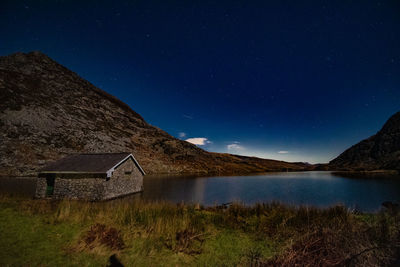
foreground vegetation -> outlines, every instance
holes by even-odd
[[[293,266],[297,264],[303,266],[391,266],[400,256],[400,216],[395,206],[375,214],[360,214],[339,206],[326,209],[321,209],[302,207],[298,208],[275,204],[261,204],[250,207],[234,204],[229,207],[213,207],[205,208],[197,206],[179,205],[168,203],[147,203],[139,201],[128,202],[119,200],[108,202],[96,203],[72,201],[59,201],[37,200],[2,196],[0,200],[0,265],[37,266],[77,265],[82,266],[104,266],[108,264],[111,256],[127,266]]]

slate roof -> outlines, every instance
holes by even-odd
[[[58,172],[89,173],[105,173],[114,167],[123,160],[132,154],[123,152],[125,153],[116,153],[76,154],[68,156],[50,164],[41,169],[40,172]],[[139,169],[144,173],[137,161],[132,157]]]

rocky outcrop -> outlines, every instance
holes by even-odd
[[[35,175],[38,169],[49,162],[73,153],[128,152],[132,152],[147,173],[182,173],[225,174],[246,173],[279,170],[302,170],[311,167],[305,164],[287,162],[207,152],[187,142],[175,138],[159,128],[150,125],[127,105],[118,99],[96,87],[40,52],[30,53],[18,53],[0,58],[0,175]]]
[[[339,170],[377,170],[381,169],[392,170],[400,170],[400,112],[397,112],[388,120],[377,134],[366,139],[346,150],[340,155],[329,163],[330,169]]]

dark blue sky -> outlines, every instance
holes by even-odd
[[[205,150],[234,153],[294,161],[327,162],[355,143],[375,133],[392,114],[400,110],[400,1],[234,1],[111,1],[107,3],[99,1],[0,1],[0,56],[19,51],[40,50],[96,85],[127,103],[150,123],[182,139],[195,138]]]

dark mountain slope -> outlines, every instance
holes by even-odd
[[[397,112],[385,123],[383,127],[376,135],[364,140],[348,149],[329,163],[330,169],[343,170],[367,170],[390,169],[400,170],[400,112]]]
[[[181,173],[226,174],[260,172],[286,169],[299,170],[310,168],[309,165],[225,154],[207,152],[187,142],[174,138],[167,133],[145,122],[143,118],[123,102],[94,86],[40,52],[18,53],[0,58],[0,175],[35,175],[38,168],[49,162],[71,153],[96,152],[132,152],[147,173]]]

